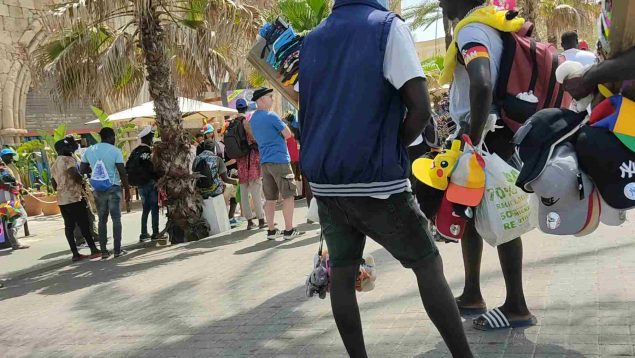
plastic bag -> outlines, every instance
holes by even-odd
[[[319,221],[318,206],[317,201],[315,197],[311,199],[308,211],[307,212],[307,219],[312,221],[316,223],[319,223]]]
[[[231,230],[231,228],[228,217],[228,214],[223,195],[219,195],[214,197],[208,198],[203,201],[203,210],[202,215],[208,224],[210,229],[209,234],[210,236]]]
[[[360,265],[358,274],[356,278],[356,290],[359,292],[365,292],[372,291],[375,287],[374,283],[377,277],[377,272],[375,266],[375,261],[372,255],[367,255],[363,260],[363,261]]]
[[[515,185],[519,172],[504,161],[497,154],[484,154],[486,179],[485,194],[480,204],[476,209],[475,222],[477,231],[486,242],[492,246],[497,246],[509,242],[534,229],[536,220],[532,216],[534,212],[529,202],[529,195]]]

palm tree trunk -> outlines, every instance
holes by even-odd
[[[445,40],[446,50],[450,45],[452,41],[453,37],[452,36],[452,23],[444,14],[443,19],[443,24],[445,36]]]
[[[536,24],[536,22],[538,10],[539,4],[538,6],[537,0],[522,0],[518,3],[520,3],[520,8],[522,12],[521,14],[525,19],[526,20]]]
[[[202,207],[202,200],[196,191],[195,178],[190,172],[190,141],[183,128],[180,112],[164,44],[164,35],[157,9],[159,0],[145,0],[137,7],[141,42],[144,53],[146,69],[150,95],[154,102],[157,126],[161,137],[161,142],[155,145],[155,160],[159,172],[163,174],[157,186],[166,191],[168,198],[168,225],[175,225],[181,230],[169,230],[180,234],[172,237],[172,242],[182,242],[184,233],[186,240],[196,240],[207,236],[208,232],[207,224],[201,219]]]

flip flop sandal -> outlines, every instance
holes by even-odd
[[[512,328],[517,328],[533,326],[537,324],[537,320],[535,316],[532,315],[529,319],[509,320],[502,312],[499,308],[496,308],[488,311],[478,318],[473,321],[473,328],[484,331]],[[486,324],[482,324],[478,323],[479,321]]]

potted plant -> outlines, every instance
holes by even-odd
[[[26,192],[23,196],[24,206],[28,216],[37,216],[42,214],[42,204],[39,198],[43,197],[47,194],[40,191],[40,189],[44,184],[41,179],[37,164],[41,157],[45,146],[43,142],[38,140],[33,140],[21,144],[17,149],[17,158],[14,164],[18,170],[17,174],[20,178],[20,180],[23,185]]]
[[[42,202],[42,212],[44,216],[56,215],[60,214],[60,210],[59,206],[57,202],[57,198],[56,193],[52,186],[51,175],[49,169],[43,169],[42,172],[42,178],[46,186],[46,196],[41,198]]]

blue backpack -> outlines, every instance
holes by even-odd
[[[106,169],[105,165],[102,160],[98,160],[95,165],[93,169],[90,181],[91,185],[95,191],[102,192],[109,190],[113,185],[111,180]]]

